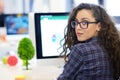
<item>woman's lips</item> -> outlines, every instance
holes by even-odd
[[[77,33],[77,36],[79,36],[83,35],[83,33]]]

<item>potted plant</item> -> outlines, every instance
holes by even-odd
[[[22,38],[19,43],[18,46],[18,54],[19,58],[23,60],[23,65],[26,66],[26,70],[30,69],[28,68],[29,62],[29,60],[30,60],[34,57],[35,53],[35,49],[30,38],[25,38],[27,37],[23,38]]]

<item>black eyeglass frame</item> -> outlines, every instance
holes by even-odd
[[[75,22],[76,23],[77,22],[77,25],[79,24],[79,27],[83,29],[87,29],[89,24],[97,24],[99,22],[97,21],[93,22],[85,21],[81,21],[81,22],[75,21],[71,21],[71,27],[74,28],[75,28],[75,24],[73,27],[73,22]],[[81,26],[81,23],[85,25],[86,23],[87,25],[85,28]]]

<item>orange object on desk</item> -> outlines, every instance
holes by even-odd
[[[5,42],[6,40],[6,35],[0,35],[2,41]]]
[[[26,80],[26,77],[23,75],[19,76],[17,76],[16,75],[15,80]]]

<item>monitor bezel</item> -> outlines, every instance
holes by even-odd
[[[36,13],[34,14],[35,24],[35,33],[36,47],[36,55],[37,59],[41,59],[50,58],[55,58],[62,57],[60,55],[56,56],[43,56],[42,49],[42,41],[41,37],[42,39],[41,32],[40,20],[40,16],[43,15],[69,15],[69,12],[62,12],[60,13]]]
[[[5,15],[6,14],[0,14],[0,28],[4,28],[5,26],[5,21],[4,23]]]

